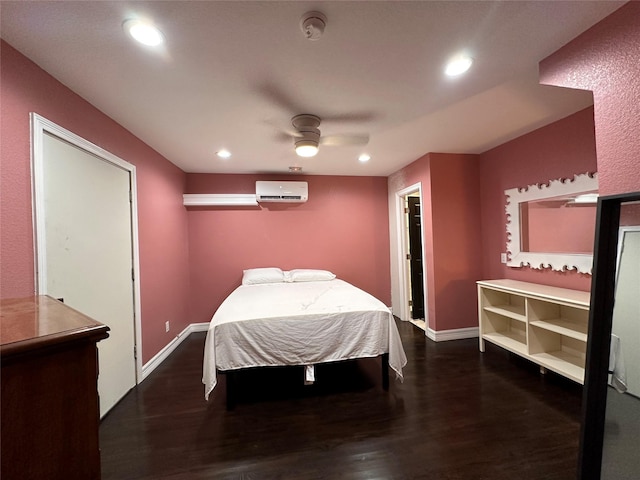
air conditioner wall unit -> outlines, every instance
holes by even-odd
[[[295,181],[256,181],[256,197],[257,201],[262,203],[269,202],[275,202],[302,203],[308,201],[308,186],[307,182]]]

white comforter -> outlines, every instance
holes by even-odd
[[[389,352],[389,366],[395,371],[398,378],[402,379],[402,369],[406,364],[406,357],[394,319],[388,308],[378,299],[342,280],[329,281],[261,284],[240,286],[227,297],[215,313],[210,323],[205,345],[203,372],[206,399],[217,385],[216,370],[230,370],[250,367],[288,365],[305,365],[365,357],[373,357]]]

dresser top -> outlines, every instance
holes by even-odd
[[[50,346],[61,343],[89,338],[95,341],[108,337],[108,327],[73,309],[59,301],[47,296],[33,296],[31,297],[2,300],[0,304],[0,348],[3,358],[8,354],[17,353],[24,350]]]

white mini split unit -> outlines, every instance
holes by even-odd
[[[307,182],[293,181],[256,181],[256,200],[261,203],[274,202],[302,203],[308,201],[308,186]]]

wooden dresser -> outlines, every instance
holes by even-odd
[[[98,363],[97,358],[97,342],[108,337],[107,327],[47,296],[37,296],[27,298],[2,300],[0,307],[1,419],[1,475],[4,480],[100,479],[99,426],[99,402],[97,390]]]

